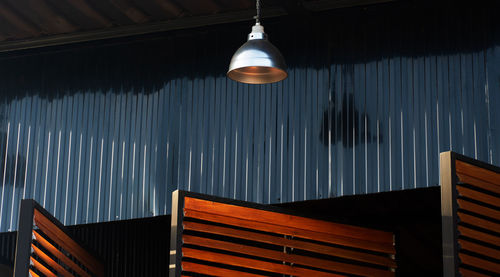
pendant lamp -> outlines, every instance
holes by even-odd
[[[280,81],[287,77],[286,64],[283,57],[277,48],[268,41],[267,36],[264,31],[264,27],[260,24],[261,14],[260,0],[256,0],[256,5],[257,15],[255,16],[256,22],[248,36],[248,41],[239,48],[232,57],[227,75],[231,79],[239,82],[251,84],[261,84],[272,83]]]

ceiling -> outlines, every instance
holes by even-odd
[[[0,4],[0,52],[93,40],[134,35],[237,21],[250,20],[255,13],[254,0],[107,0],[2,0]],[[264,17],[279,16],[297,12],[301,10],[318,11],[342,7],[371,4],[392,1],[390,0],[263,0]]]

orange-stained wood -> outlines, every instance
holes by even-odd
[[[311,277],[309,276],[319,277],[326,276],[330,277],[337,276],[341,276],[343,275],[334,274],[302,268],[293,266],[267,262],[263,261],[240,257],[217,253],[206,251],[187,248],[183,248],[182,251],[183,257],[185,257],[212,262],[241,267],[248,268],[282,274],[298,276],[302,276]]]
[[[388,276],[388,271],[386,271],[370,267],[337,262],[292,254],[283,253],[283,251],[277,251],[255,247],[228,242],[193,236],[188,235],[184,235],[183,240],[184,244],[188,244],[200,246],[244,254],[284,262],[292,263],[296,265],[300,265],[333,271],[366,276]]]
[[[461,222],[462,222],[476,226],[485,229],[492,231],[496,231],[496,232],[500,233],[500,224],[499,224],[480,218],[460,212],[457,212],[457,214]]]
[[[460,266],[459,271],[462,275],[462,276],[469,277],[490,277],[492,276],[482,274],[472,270],[466,269],[461,267]]]
[[[42,272],[45,276],[50,277],[57,277],[57,275],[56,275],[51,271],[39,262],[33,257],[30,257],[30,259],[33,265],[38,271]]]
[[[35,254],[42,260],[52,268],[55,270],[60,274],[67,277],[73,277],[73,275],[65,269],[41,250],[32,243],[31,246]]]
[[[235,276],[242,277],[264,277],[264,275],[260,275],[243,272],[216,267],[188,262],[182,261],[182,267],[183,271],[191,272],[201,274],[224,277],[231,277]]]
[[[386,242],[379,242],[367,241],[346,236],[338,235],[338,231],[333,234],[322,232],[318,232],[290,227],[282,225],[277,225],[269,223],[257,221],[253,221],[239,218],[193,210],[185,209],[184,212],[184,217],[189,217],[241,227],[280,234],[320,241],[347,246],[376,251],[393,254],[395,254],[395,249],[392,240],[390,244]]]
[[[465,240],[459,239],[459,243],[462,249],[470,251],[486,256],[497,259],[500,257],[500,251],[492,248],[477,244],[476,243]]]
[[[32,277],[41,277],[39,275],[35,273],[32,269],[29,269],[29,276]]]
[[[460,234],[461,235],[481,241],[500,247],[500,237],[488,234],[475,230],[462,226],[458,226],[458,230]]]
[[[458,183],[456,187],[460,196],[471,198],[478,201],[492,205],[498,207],[500,207],[500,198],[490,195],[474,190],[464,187],[459,184]]]
[[[495,184],[487,182],[483,180],[475,178],[471,176],[464,174],[457,173],[457,175],[460,181],[479,188],[499,194],[500,194],[500,185]]]
[[[463,253],[459,253],[459,257],[464,265],[465,264],[466,264],[489,271],[499,274],[500,274],[500,264],[492,262],[479,258],[468,255]]]
[[[500,221],[500,211],[495,210],[481,205],[476,204],[466,200],[467,199],[457,199],[457,201],[459,208],[465,210],[469,211]]]
[[[224,227],[186,221],[183,221],[183,228],[186,230],[191,230],[213,234],[226,236],[243,239],[250,239],[254,241],[259,242],[282,246],[310,251],[316,253],[324,254],[332,256],[340,257],[357,261],[366,262],[394,268],[396,267],[396,262],[388,257],[376,255],[350,250],[303,241],[286,239],[282,237],[280,237],[247,231],[240,230]]]
[[[35,240],[51,253],[59,259],[66,265],[69,267],[81,276],[87,277],[91,277],[90,275],[59,250],[49,242],[40,234],[35,230],[33,230],[33,233],[35,237]]]
[[[353,226],[318,220],[280,213],[221,203],[188,197],[185,197],[184,210],[190,210],[204,212],[210,211],[210,213],[256,222],[265,223],[308,231],[312,231],[318,233],[323,233],[331,235],[336,235],[369,241],[377,243],[382,243],[393,244],[393,233]]]
[[[104,276],[104,269],[103,265],[99,262],[91,255],[77,243],[61,230],[53,223],[41,213],[36,209],[34,211],[34,216],[35,224],[49,237],[56,243],[70,253],[81,262],[90,270],[98,276]]]
[[[475,178],[483,180],[490,183],[495,184],[500,187],[500,174],[490,170],[473,165],[459,160],[457,160],[456,163],[456,172],[459,173],[465,174]]]

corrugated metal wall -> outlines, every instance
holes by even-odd
[[[450,149],[500,166],[500,84],[500,33],[494,11],[500,7],[494,1],[484,1],[480,5],[462,6],[453,2],[441,4],[404,1],[382,5],[266,20],[265,25],[270,38],[282,51],[290,67],[288,80],[278,84],[257,86],[237,84],[224,76],[231,54],[242,44],[250,28],[249,22],[143,37],[128,41],[116,40],[3,55],[0,61],[0,138],[1,168],[0,231],[16,230],[18,205],[21,198],[34,198],[65,224],[83,223],[152,216],[170,213],[170,193],[177,188],[262,203],[277,203],[438,185],[438,153]]]

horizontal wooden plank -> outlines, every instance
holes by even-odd
[[[52,268],[58,273],[63,276],[68,277],[73,277],[73,274],[72,274],[65,269],[59,264],[51,258],[45,253],[40,249],[33,244],[31,244],[31,248],[32,248],[34,253],[42,260]]]
[[[57,277],[57,275],[55,274],[42,264],[33,257],[31,255],[30,259],[31,263],[32,263],[34,268],[41,272],[43,274],[48,277]]]
[[[465,210],[479,214],[483,216],[484,216],[495,219],[500,221],[500,211],[492,209],[491,208],[476,204],[466,200],[467,199],[457,199],[457,201],[459,208]]]
[[[456,160],[456,172],[459,173],[465,174],[485,181],[500,186],[500,174],[490,170],[473,165],[459,160]]]
[[[247,258],[239,257],[223,254],[207,251],[188,248],[183,248],[182,253],[183,257],[201,260],[246,268],[271,272],[281,274],[310,277],[311,276],[319,277],[322,276],[328,277],[339,276],[343,276],[338,274],[334,274],[318,271],[287,265],[256,260]]]
[[[475,230],[462,226],[458,226],[458,230],[460,235],[478,240],[484,242],[500,247],[500,237],[489,234],[487,234],[483,232]]]
[[[472,177],[462,173],[457,173],[457,175],[460,181],[479,188],[499,194],[500,194],[500,185],[496,184],[490,183],[486,181]]]
[[[475,271],[461,267],[460,269],[459,267],[459,272],[463,275],[461,276],[472,277],[491,277],[491,276],[479,273]]]
[[[365,253],[357,251],[349,250],[337,247],[323,245],[304,241],[288,239],[265,234],[246,231],[200,223],[184,221],[183,226],[184,230],[190,230],[243,239],[250,239],[257,242],[265,243],[309,251],[315,253],[323,254],[338,257],[364,262],[390,267],[396,268],[396,264],[395,261],[387,256],[382,256]]]
[[[200,264],[190,262],[182,261],[182,270],[185,271],[201,274],[224,277],[232,277],[236,276],[241,277],[265,277],[265,275],[261,275],[244,272],[238,271],[217,267]]]
[[[184,214],[185,217],[189,217],[241,227],[268,232],[270,232],[313,240],[346,246],[353,247],[386,253],[395,254],[395,250],[392,243],[378,243],[371,241],[367,241],[339,235],[294,228],[281,225],[277,225],[265,222],[253,221],[238,218],[199,211],[196,211],[185,209]]]
[[[461,239],[459,239],[459,243],[461,247],[460,249],[471,251],[482,255],[496,259],[500,259],[500,251],[492,248],[477,244],[476,243]]]
[[[51,239],[60,246],[62,247],[81,262],[90,270],[94,273],[99,276],[104,276],[104,266],[83,248],[70,237],[65,233],[61,230],[53,223],[35,208],[34,213],[34,220],[36,225]]]
[[[285,253],[282,251],[277,251],[228,242],[193,236],[185,235],[183,237],[183,242],[189,244],[222,250],[264,258],[306,266],[332,271],[367,276],[393,276],[392,272],[382,270],[368,266],[352,265],[352,264],[337,262],[305,256]]]
[[[458,184],[456,186],[459,196],[467,197],[476,200],[493,206],[500,207],[500,198],[480,192],[469,188],[463,187],[462,185]]]
[[[492,262],[463,253],[459,253],[459,257],[463,264],[466,264],[472,266],[492,272],[499,274],[500,274],[500,264]]]
[[[393,234],[388,232],[348,225],[324,221],[302,217],[280,213],[239,206],[193,198],[189,197],[185,197],[184,209],[206,212],[232,217],[240,219],[266,223],[304,230],[343,236],[379,243],[384,243],[393,244]]]
[[[498,232],[500,232],[500,224],[495,223],[478,217],[462,213],[463,212],[457,212],[457,214],[461,222],[463,222],[469,224],[488,230]]]
[[[81,276],[86,277],[91,277],[90,275],[59,250],[49,242],[40,234],[35,230],[33,230],[33,233],[36,241],[56,257],[61,260],[64,264],[73,270]]]

